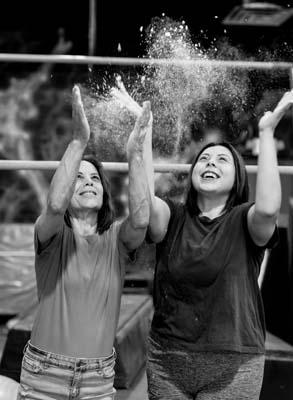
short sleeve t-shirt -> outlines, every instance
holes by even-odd
[[[124,278],[124,262],[127,256],[127,250],[119,239],[119,232],[122,222],[114,222],[109,229],[101,235],[97,233],[87,238],[83,237],[78,234],[64,222],[61,230],[56,234],[45,248],[40,249],[38,238],[37,223],[35,231],[35,247],[36,253],[35,264],[39,302],[39,306],[33,327],[31,337],[32,344],[47,351],[74,357],[89,358],[111,355],[119,315],[121,296]]]
[[[151,334],[196,351],[232,351],[252,353],[264,353],[265,321],[262,301],[257,280],[266,248],[255,245],[250,236],[247,225],[247,213],[252,204],[248,203],[237,206],[211,221],[208,217],[191,216],[184,205],[167,201],[172,211],[167,233],[164,239],[157,247],[157,261],[154,284],[154,297],[155,311],[152,325]],[[272,245],[276,238],[276,231],[268,246]]]

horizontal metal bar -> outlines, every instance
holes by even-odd
[[[57,168],[59,164],[59,161],[52,161],[18,160],[0,160],[0,170],[53,170]],[[154,170],[157,172],[188,172],[191,164],[154,164]],[[104,169],[108,171],[119,172],[128,172],[128,163],[118,162],[102,162]]]
[[[16,251],[8,250],[0,250],[0,257],[33,257],[35,254],[36,253],[32,250],[14,250]]]
[[[54,170],[59,166],[59,161],[49,161],[15,160],[0,160],[0,171],[3,170]],[[154,163],[154,171],[159,172],[166,173],[164,172],[186,173],[190,171],[191,164],[172,163]],[[128,163],[120,162],[101,162],[105,170],[113,172],[128,172]],[[289,175],[293,175],[293,165],[287,166],[280,166],[278,167],[280,174]],[[246,165],[247,173],[257,173],[257,165]]]
[[[43,63],[74,64],[108,65],[126,65],[130,66],[155,65],[172,65],[183,66],[198,65],[203,66],[226,67],[269,70],[278,69],[289,69],[293,67],[293,63],[287,62],[273,62],[251,61],[212,60],[204,59],[193,59],[189,60],[183,59],[169,59],[163,58],[159,59],[149,58],[113,57],[92,56],[74,55],[57,55],[35,54],[24,54],[4,53],[0,53],[0,62]]]

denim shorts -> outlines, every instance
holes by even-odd
[[[114,379],[115,374],[114,370],[116,355],[114,348],[111,355],[107,357],[95,358],[81,358],[69,357],[45,351],[33,346],[29,341],[24,350],[19,390],[17,400],[92,400],[96,399],[103,400],[111,400],[115,398]]]

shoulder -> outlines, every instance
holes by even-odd
[[[251,208],[254,204],[254,202],[247,202],[232,208],[231,213],[230,225],[236,234],[237,230],[237,225],[243,232],[245,237],[251,248],[258,249],[272,248],[278,243],[279,239],[279,235],[277,226],[275,224],[272,234],[264,245],[260,245],[256,244],[251,235],[249,228],[249,221],[248,223],[249,216],[249,212]]]
[[[118,219],[120,220],[115,220],[106,231],[103,232],[101,236],[102,236],[105,238],[113,240],[113,239],[118,238],[125,219]]]
[[[47,251],[51,251],[51,249],[56,249],[59,244],[61,244],[62,238],[67,235],[71,235],[70,234],[72,230],[66,225],[65,221],[61,224],[60,229],[50,238],[44,242],[39,241],[39,234],[38,236],[39,229],[39,225],[38,223],[40,218],[39,216],[35,223],[34,228],[34,242],[36,255],[40,255],[47,252]]]
[[[221,228],[222,232],[230,236],[231,236],[231,240],[238,240],[241,238],[238,236],[247,236],[248,232],[247,221],[247,216],[250,209],[253,203],[246,202],[242,204],[235,206],[228,210],[217,218],[218,222],[217,223],[218,227]]]
[[[168,199],[166,202],[170,208],[170,218],[169,223],[167,228],[167,232],[164,241],[169,240],[174,236],[183,225],[186,218],[186,216],[187,210],[185,204],[182,202],[175,201]]]
[[[170,209],[171,217],[173,217],[177,215],[181,215],[185,214],[186,210],[186,207],[184,203],[182,202],[172,200],[168,198],[163,200],[166,202]]]
[[[243,218],[244,220],[247,219],[247,215],[249,210],[252,206],[255,203],[251,202],[246,202],[239,205],[232,207],[232,208],[228,213],[228,217],[232,219]]]

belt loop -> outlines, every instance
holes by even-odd
[[[25,345],[23,351],[23,353],[24,355],[29,345],[29,340]]]

